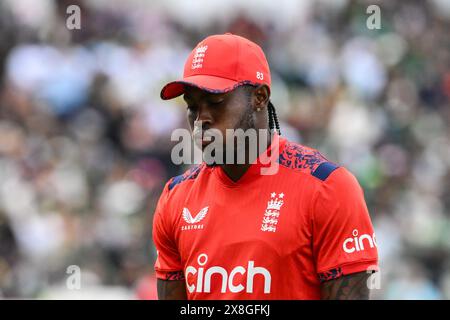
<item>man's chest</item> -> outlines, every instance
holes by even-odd
[[[269,257],[273,259],[280,259],[310,244],[308,215],[306,208],[292,190],[280,188],[266,188],[257,193],[232,189],[228,192],[206,193],[193,193],[187,197],[175,208],[177,216],[175,223],[175,239],[182,259],[185,263],[206,252],[222,261],[240,257],[244,260],[259,257]]]

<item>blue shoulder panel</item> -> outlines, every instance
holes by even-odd
[[[331,162],[322,162],[312,173],[312,175],[323,181],[325,181],[331,173],[339,167],[335,164]]]
[[[184,173],[180,175],[173,177],[168,187],[169,190],[172,190],[175,186],[188,179],[194,179],[197,177],[201,170],[200,170],[202,166],[200,165],[198,165],[188,170]]]

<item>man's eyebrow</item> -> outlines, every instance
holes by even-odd
[[[225,92],[211,92],[207,94],[207,96],[208,98],[213,97],[224,97],[228,94]]]
[[[217,93],[213,92],[205,92],[201,94],[200,99],[208,99],[216,97],[223,97],[227,96],[227,93],[225,92],[221,92]],[[186,91],[183,95],[183,99],[187,102],[188,101],[192,101],[193,99]]]

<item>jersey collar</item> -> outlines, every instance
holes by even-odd
[[[282,151],[287,140],[275,133],[272,139],[271,143],[265,151],[258,156],[254,163],[252,163],[248,169],[239,180],[235,181],[228,177],[228,176],[222,168],[221,166],[216,166],[212,168],[213,174],[221,183],[227,187],[239,187],[246,184],[250,183],[263,176],[264,176],[263,172],[267,172],[271,164],[274,160],[278,165],[278,159],[279,155]],[[268,157],[271,157],[270,163]]]

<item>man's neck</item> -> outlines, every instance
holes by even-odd
[[[226,174],[232,181],[237,182],[247,171],[250,168],[251,164],[257,159],[250,159],[249,156],[249,150],[250,149],[246,148],[246,156],[245,154],[246,163],[244,164],[224,164],[220,165],[220,166]],[[263,150],[259,150],[259,154],[263,153],[270,146],[272,137],[271,136],[270,131],[268,131],[267,139],[265,140],[268,142],[264,145],[264,149]],[[257,146],[259,146],[260,142],[260,138],[258,134],[257,139]]]

